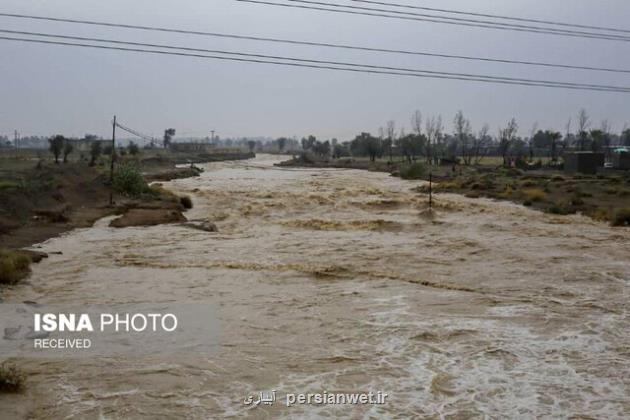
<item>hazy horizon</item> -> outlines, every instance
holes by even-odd
[[[24,136],[58,133],[76,137],[90,132],[105,137],[111,136],[110,120],[115,113],[123,124],[158,138],[167,126],[194,137],[209,136],[212,129],[221,137],[273,136],[313,136],[349,140],[361,131],[375,132],[390,119],[409,129],[411,115],[417,108],[426,116],[441,115],[447,132],[452,132],[452,118],[460,108],[472,122],[475,131],[488,122],[494,135],[498,126],[515,116],[522,136],[527,136],[533,124],[564,132],[568,117],[575,119],[580,107],[588,110],[595,128],[606,118],[618,133],[630,119],[626,106],[628,94],[566,90],[340,72],[210,60],[0,41],[3,105],[0,112],[0,134],[11,137],[15,128]],[[0,12],[29,14],[247,35],[511,59],[521,59],[603,67],[630,68],[630,57],[625,53],[624,42],[573,38],[347,15],[255,5],[227,0],[217,0],[200,4],[196,2],[137,1],[132,4],[118,0],[99,2],[4,0]],[[19,30],[222,49],[328,60],[342,60],[373,64],[599,84],[629,85],[624,74],[555,69],[340,50],[46,22],[0,17],[2,29]],[[620,0],[594,2],[490,1],[467,2],[462,0],[406,2],[412,4],[624,28],[630,5]]]

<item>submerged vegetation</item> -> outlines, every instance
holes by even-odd
[[[0,365],[0,393],[16,393],[20,392],[24,389],[25,379],[25,375],[13,364],[7,363],[9,362],[5,362]]]
[[[0,249],[0,284],[11,285],[18,283],[22,279],[26,277],[30,272],[31,259],[26,254],[15,251],[4,250]]]
[[[615,226],[630,226],[630,208],[625,208],[621,209],[618,209],[613,218],[612,223]]]

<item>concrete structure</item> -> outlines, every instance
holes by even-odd
[[[589,152],[567,152],[564,156],[564,168],[565,172],[570,173],[595,174],[597,173],[598,168],[603,168],[605,161],[605,153]]]

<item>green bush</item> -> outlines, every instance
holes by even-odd
[[[115,172],[113,180],[113,187],[116,192],[131,197],[137,197],[144,193],[150,192],[150,190],[140,171],[134,165],[121,165]]]
[[[400,174],[401,178],[406,179],[422,179],[426,171],[426,167],[421,163],[417,162],[410,165],[403,166],[400,170]]]
[[[23,374],[19,371],[15,365],[9,364],[5,362],[0,365],[0,393],[16,393],[22,391],[24,387],[25,378]]]
[[[0,284],[6,284],[11,285],[15,284],[30,273],[30,267],[31,261],[29,257],[23,254],[15,252],[3,250],[0,250]]]
[[[623,208],[616,211],[613,218],[612,223],[613,226],[630,226],[630,208]]]
[[[567,215],[575,212],[568,208],[564,205],[555,203],[548,207],[547,212],[552,214],[561,215]]]
[[[574,195],[571,199],[571,205],[576,206],[581,206],[585,204],[584,200],[583,200],[579,194],[574,194]]]
[[[531,188],[533,189],[528,189],[523,191],[523,195],[525,196],[525,200],[527,201],[534,202],[538,202],[543,201],[547,198],[547,194],[543,191],[537,188]]]

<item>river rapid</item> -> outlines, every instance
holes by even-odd
[[[254,160],[206,164],[202,177],[171,181],[164,187],[191,196],[195,206],[185,216],[215,222],[220,232],[210,233],[175,225],[122,229],[108,228],[106,220],[43,243],[40,250],[59,253],[34,266],[28,282],[5,293],[5,303],[31,301],[43,304],[78,305],[178,302],[213,304],[219,328],[218,349],[212,356],[187,354],[162,360],[142,356],[45,360],[15,359],[28,374],[28,389],[23,395],[0,395],[0,418],[141,418],[223,418],[228,416],[258,418],[340,417],[353,418],[622,418],[630,415],[630,322],[627,315],[630,274],[630,230],[616,229],[580,216],[552,216],[507,203],[446,194],[435,197],[435,214],[426,213],[428,197],[411,190],[421,182],[404,181],[386,174],[352,170],[276,168],[279,157],[261,155]],[[286,408],[284,394],[325,392],[387,392],[385,405],[298,405]],[[243,403],[248,395],[277,389],[278,401],[272,406],[251,407]]]

